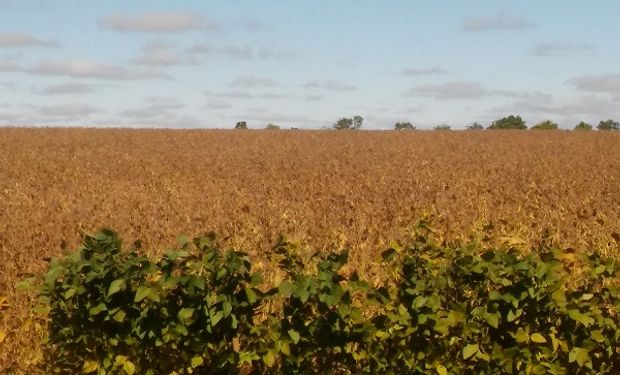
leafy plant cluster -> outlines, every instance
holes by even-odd
[[[561,260],[559,250],[544,248],[526,255],[514,249],[481,250],[475,243],[448,245],[434,242],[422,222],[413,241],[407,246],[394,245],[382,254],[386,272],[385,282],[374,286],[354,272],[345,272],[349,254],[345,251],[303,257],[298,247],[283,240],[272,249],[279,266],[278,282],[267,283],[252,268],[250,257],[241,251],[221,250],[212,234],[191,241],[181,236],[179,246],[155,261],[140,254],[139,246],[122,252],[120,238],[109,229],[85,238],[83,246],[76,252],[61,259],[53,259],[43,282],[41,294],[49,310],[49,335],[46,350],[48,373],[137,374],[567,374],[612,373],[620,368],[619,288],[620,265],[596,254],[584,255],[582,261],[586,269],[583,281],[570,288],[571,269]]]

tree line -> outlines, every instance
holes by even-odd
[[[520,116],[510,115],[494,121],[485,128],[489,130],[524,130],[528,129],[526,122]],[[356,115],[352,117],[343,117],[338,120],[332,125],[331,129],[340,130],[358,130],[362,128],[364,120],[362,116]],[[608,120],[601,120],[596,127],[598,130],[607,131],[620,130],[620,123],[609,118]],[[559,130],[558,124],[550,120],[546,120],[532,126],[530,130]],[[410,122],[396,122],[394,125],[394,130],[402,131],[417,130],[416,126]],[[582,121],[574,127],[574,130],[593,130],[593,125]],[[467,130],[485,130],[484,126],[475,121],[473,124],[466,127]],[[447,124],[441,124],[432,129],[439,131],[451,130],[451,126]],[[248,129],[246,121],[240,121],[235,124],[235,129]],[[269,123],[264,129],[277,130],[282,129],[279,125]]]

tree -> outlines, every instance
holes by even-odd
[[[510,129],[518,129],[520,130],[527,129],[526,122],[519,116],[511,115],[495,121],[487,129],[497,129],[501,130]]]
[[[359,130],[362,126],[363,122],[363,117],[357,115],[353,117],[353,129]]]
[[[350,118],[340,118],[333,126],[333,128],[337,130],[346,130],[351,129],[353,122],[354,121]]]
[[[360,129],[362,126],[363,122],[363,118],[357,115],[352,118],[342,118],[337,121],[333,126],[334,129],[341,130],[353,130]]]
[[[435,125],[434,130],[439,131],[449,131],[451,130],[451,126],[446,124],[442,124],[437,126],[436,127]]]
[[[471,125],[466,127],[467,130],[483,130],[483,126],[480,124],[476,122],[475,122]]]
[[[592,130],[593,126],[583,121],[582,121],[577,125],[575,126],[574,130]]]
[[[272,130],[279,130],[280,128],[281,127],[277,125],[272,123],[268,123],[266,127],[265,128],[265,129]]]
[[[394,126],[394,130],[414,130],[417,128],[410,122],[396,122]]]
[[[620,130],[620,124],[617,122],[610,119],[605,121],[600,121],[599,125],[598,125],[596,129],[609,131],[610,130]]]
[[[240,121],[236,123],[235,128],[236,129],[248,129],[246,121]]]
[[[550,120],[545,120],[535,125],[530,129],[535,130],[557,130],[558,128],[558,124]]]

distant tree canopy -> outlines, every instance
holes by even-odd
[[[473,123],[473,124],[466,127],[467,130],[482,130],[483,128],[484,127],[480,124],[476,122]]]
[[[604,121],[600,121],[599,126],[598,124],[597,129],[602,130],[620,130],[620,124],[616,121],[615,121],[611,119]]]
[[[580,122],[580,123],[575,126],[574,130],[592,130],[593,126],[583,121]]]
[[[235,128],[236,129],[248,129],[246,121],[240,121],[236,123]]]
[[[434,129],[436,131],[449,131],[451,130],[451,126],[446,124],[440,124],[442,125],[435,126]]]
[[[352,118],[342,118],[338,120],[334,125],[333,123],[333,128],[339,130],[356,130],[361,128],[363,123],[363,117],[357,115]]]
[[[530,129],[535,130],[557,130],[558,128],[558,124],[550,120],[545,120],[535,125]]]
[[[487,129],[496,129],[500,130],[513,129],[521,129],[519,130],[527,129],[526,122],[519,116],[511,115],[495,121]]]
[[[272,123],[268,123],[265,128],[265,129],[272,130],[279,130],[280,128],[281,127],[277,125]]]
[[[417,128],[410,122],[396,122],[394,126],[394,130],[414,130]]]

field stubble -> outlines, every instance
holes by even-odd
[[[617,254],[620,219],[620,134],[596,132],[393,132],[118,130],[56,129],[0,129],[0,300],[0,347],[0,370],[12,368],[29,369],[39,360],[37,346],[44,327],[37,325],[28,309],[32,297],[15,292],[15,282],[45,269],[47,257],[62,254],[62,247],[76,248],[83,233],[107,226],[114,228],[129,242],[140,238],[147,249],[164,249],[173,245],[178,233],[197,235],[214,229],[226,245],[245,249],[268,267],[268,251],[280,233],[314,249],[344,247],[351,249],[351,263],[369,278],[382,277],[378,255],[393,240],[406,240],[410,230],[422,214],[433,214],[436,235],[451,241],[479,234],[483,226],[488,244],[504,243],[525,247],[539,242],[548,229],[555,241],[572,251],[600,250]]]

